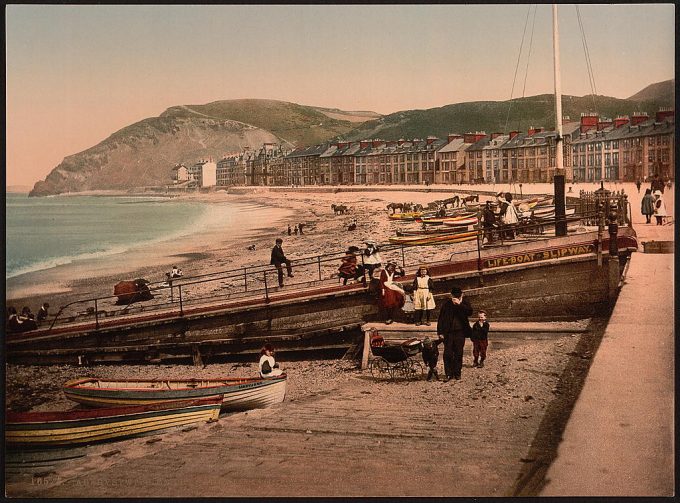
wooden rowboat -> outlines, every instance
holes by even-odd
[[[412,221],[422,216],[424,214],[421,212],[406,212],[404,213],[397,213],[388,215],[389,218],[393,220]]]
[[[453,217],[443,217],[421,218],[417,218],[415,222],[421,223],[427,225],[440,225],[448,222],[450,223],[467,219],[475,216],[475,213],[468,213],[470,212]]]
[[[104,407],[116,405],[148,404],[181,399],[191,399],[220,394],[223,398],[222,409],[229,411],[246,410],[271,406],[284,400],[286,391],[286,374],[273,378],[225,378],[199,379],[111,380],[92,378],[84,378],[67,382],[62,388],[66,398],[81,404],[92,407]]]
[[[218,419],[222,397],[217,395],[190,400],[177,400],[160,403],[88,410],[57,412],[32,412],[20,413],[10,412],[6,413],[5,441],[8,446],[28,446],[41,447],[78,445],[141,436],[169,428]]]
[[[442,221],[443,225],[450,227],[466,227],[470,225],[476,225],[478,222],[478,218],[475,216],[465,218],[458,218]]]

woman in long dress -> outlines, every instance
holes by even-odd
[[[379,306],[386,324],[392,324],[396,310],[404,306],[405,292],[400,286],[393,282],[395,278],[399,277],[404,275],[404,271],[393,262],[389,262],[385,268],[381,271],[380,278],[380,289],[381,294],[379,302]]]
[[[419,269],[413,282],[414,297],[415,319],[416,326],[421,325],[424,311],[425,317],[424,325],[430,326],[429,316],[429,312],[435,308],[435,304],[433,294],[433,282],[426,267],[422,266]]]

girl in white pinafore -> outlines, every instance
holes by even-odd
[[[266,344],[261,351],[261,356],[259,362],[259,370],[261,377],[266,378],[282,376],[283,372],[280,368],[278,363],[275,362],[274,355],[274,350],[271,344]]]
[[[416,325],[421,325],[423,310],[425,314],[425,320],[424,324],[428,326],[430,325],[429,318],[429,312],[435,308],[435,304],[432,291],[433,289],[433,282],[426,267],[420,267],[413,282],[414,297],[414,301]]]

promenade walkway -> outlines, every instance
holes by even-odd
[[[542,496],[674,496],[674,400],[675,392],[674,367],[674,255],[637,253],[632,257],[624,285],[583,388],[565,429],[556,459],[548,470]],[[674,226],[647,225],[637,222],[636,229],[640,241],[673,241]],[[634,222],[641,219],[638,205],[633,201]],[[673,197],[667,191],[666,200]]]

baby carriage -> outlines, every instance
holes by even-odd
[[[424,376],[424,368],[420,361],[413,357],[419,354],[422,350],[422,344],[420,340],[416,338],[408,339],[402,342],[393,342],[387,343],[382,336],[376,334],[371,337],[371,349],[373,357],[369,364],[369,368],[373,377],[388,377],[392,379],[399,377],[407,379],[418,378]]]

